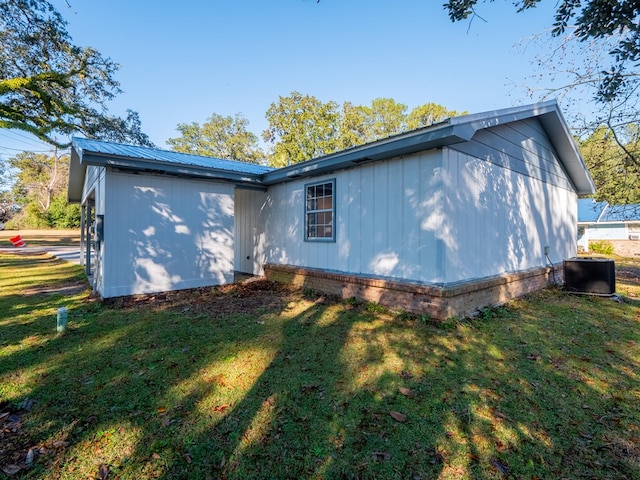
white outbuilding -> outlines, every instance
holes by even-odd
[[[230,283],[236,271],[260,275],[348,297],[352,296],[439,318],[466,313],[485,305],[497,303],[562,280],[562,260],[576,256],[577,196],[594,193],[594,185],[556,101],[451,118],[441,123],[280,169],[139,147],[75,138],[72,150],[68,200],[83,204],[83,243],[94,288],[103,298]],[[95,262],[88,253],[94,246]]]

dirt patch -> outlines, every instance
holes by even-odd
[[[618,280],[635,285],[640,285],[640,267],[622,265],[616,267],[616,280]]]
[[[57,294],[62,295],[74,295],[82,292],[88,289],[89,287],[86,281],[79,281],[52,286],[50,285],[43,285],[29,288],[24,291],[23,294],[28,296],[37,295],[53,295]]]
[[[251,278],[238,282],[222,286],[204,287],[154,294],[120,297],[105,299],[103,303],[112,308],[129,308],[148,307],[195,314],[205,314],[213,317],[238,314],[251,314],[263,311],[279,311],[296,296],[297,290],[282,284],[261,278]]]

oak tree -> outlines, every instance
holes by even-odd
[[[48,0],[1,0],[0,5],[0,128],[19,129],[30,133],[45,142],[60,147],[68,146],[68,142],[57,140],[62,137],[78,132],[90,137],[147,145],[152,144],[141,130],[138,114],[129,110],[125,119],[107,114],[107,103],[120,93],[119,83],[113,78],[119,66],[94,49],[75,45],[66,28],[67,22]]]
[[[234,117],[218,115],[214,113],[201,125],[195,122],[178,124],[177,130],[182,134],[178,137],[168,139],[166,143],[175,151],[218,158],[249,162],[250,163],[261,163],[264,159],[264,155],[258,143],[258,137],[248,130],[248,121],[238,113]]]

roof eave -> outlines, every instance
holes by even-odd
[[[247,184],[260,185],[261,183],[258,175],[219,169],[195,165],[179,164],[128,157],[117,156],[110,154],[106,154],[90,152],[85,152],[81,158],[81,163],[85,165],[106,166],[128,170],[144,172],[152,172],[171,175],[186,176],[196,178],[216,179]]]
[[[82,158],[81,160],[82,152],[78,153],[74,147],[71,151],[69,169],[68,182],[67,199],[69,203],[81,203],[84,186],[84,181],[87,167],[85,163],[82,163]]]
[[[473,134],[468,128],[460,126],[447,125],[434,129],[420,130],[347,150],[316,159],[303,162],[262,174],[261,180],[264,185],[271,185],[288,180],[319,175],[342,169],[349,168],[368,162],[400,156],[440,147],[469,140]]]
[[[590,195],[594,194],[596,190],[594,182],[592,178],[564,119],[558,108],[553,112],[546,113],[538,117],[539,121],[550,139],[569,177],[574,185],[577,195]]]

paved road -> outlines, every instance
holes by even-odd
[[[21,253],[31,253],[46,252],[58,258],[77,264],[81,264],[80,259],[80,248],[77,246],[59,246],[37,247],[31,247],[30,246],[19,248],[15,247],[9,248],[0,248],[0,252],[5,253],[17,253],[18,250]]]

